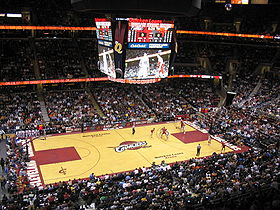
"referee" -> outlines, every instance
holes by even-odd
[[[200,156],[201,146],[202,145],[198,144],[197,149],[197,151],[196,156]]]
[[[135,125],[133,125],[132,129],[132,133],[134,136],[135,132]]]
[[[83,137],[84,137],[84,133],[83,135],[84,131],[84,123],[81,123],[81,132]]]

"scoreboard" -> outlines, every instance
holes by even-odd
[[[143,19],[129,18],[128,23],[128,43],[171,43],[172,41],[172,37],[174,25],[174,21],[155,20],[147,19]]]
[[[95,18],[96,28],[96,33],[98,41],[98,52],[99,56],[98,63],[99,70],[107,75],[111,78],[117,79],[138,80],[147,80],[159,78],[165,78],[168,76],[170,67],[174,61],[175,53],[172,53],[175,47],[176,38],[174,30],[174,21],[168,20],[159,20],[130,18],[118,18],[114,19],[100,18]]]
[[[112,35],[111,20],[104,18],[95,18],[96,28],[97,39],[100,40],[104,40],[113,42],[112,41]]]
[[[231,4],[249,4],[249,0],[231,0]]]
[[[227,4],[228,3],[236,5],[242,5],[257,4],[261,4],[263,5],[268,4],[269,0],[215,0],[215,3],[223,3]]]

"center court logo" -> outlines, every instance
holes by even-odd
[[[115,151],[121,153],[119,152],[124,152],[126,150],[135,150],[143,148],[151,147],[152,146],[147,146],[147,142],[145,141],[137,141],[139,142],[133,141],[125,141],[127,142],[123,142],[117,147],[115,147]]]

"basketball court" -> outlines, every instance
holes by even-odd
[[[31,163],[29,164],[28,173],[31,178],[31,182],[37,183],[34,166],[38,172],[42,185],[63,181],[68,181],[74,179],[80,179],[88,178],[92,172],[97,176],[101,175],[117,173],[132,170],[141,167],[150,167],[153,162],[159,164],[163,161],[170,163],[187,160],[197,157],[204,157],[212,155],[214,152],[221,153],[221,143],[217,140],[212,139],[211,144],[208,144],[208,134],[193,127],[187,125],[185,129],[185,135],[179,128],[180,122],[174,122],[170,123],[136,126],[134,136],[132,133],[132,128],[126,128],[100,131],[71,134],[56,135],[48,137],[44,140],[38,139],[33,140],[31,144]],[[161,137],[160,132],[163,127],[167,128],[170,134],[168,137],[164,136]],[[196,148],[199,143],[201,146],[200,156],[196,156]],[[230,152],[235,149],[227,145],[225,152]],[[151,130],[155,127],[155,131],[151,137]]]

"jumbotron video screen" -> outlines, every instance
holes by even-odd
[[[144,50],[138,50],[128,49],[126,52],[125,71],[124,78],[129,79],[143,79],[160,78],[164,78],[168,76],[168,72],[170,63],[170,58],[171,50],[148,49]]]
[[[99,67],[100,71],[113,78],[116,78],[115,68],[114,59],[114,54],[113,49],[104,46],[98,45],[99,61]]]
[[[174,23],[173,21],[160,20],[144,19],[129,18],[128,23],[128,46],[126,51],[125,70],[124,78],[129,79],[142,79],[163,78],[167,77],[169,69],[170,63],[172,35],[173,35]]]
[[[171,51],[174,32],[174,22],[169,20],[157,20],[147,19],[127,18],[120,21],[118,20],[114,20],[95,18],[97,30],[96,31],[98,41],[99,67],[100,71],[112,78],[135,80],[141,80],[159,78],[164,78],[168,77],[170,65]]]

